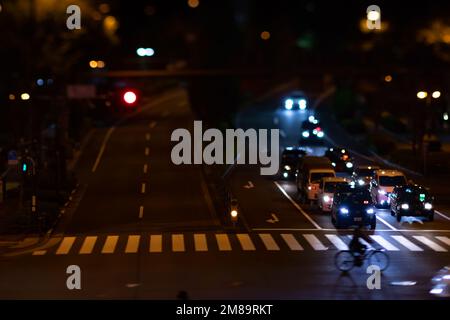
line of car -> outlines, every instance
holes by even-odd
[[[301,123],[299,146],[291,146],[284,149],[280,165],[281,178],[295,181],[299,199],[301,203],[316,204],[323,213],[330,212],[331,220],[336,227],[346,227],[358,224],[369,225],[373,230],[376,226],[376,208],[385,208],[390,210],[392,215],[400,222],[403,216],[418,216],[425,217],[431,222],[434,218],[434,198],[429,193],[428,189],[407,180],[405,174],[398,170],[384,169],[376,165],[356,165],[355,160],[348,151],[344,148],[334,146],[326,149],[322,156],[309,156],[308,147],[325,145],[324,139],[325,135],[321,122],[310,112],[307,119]],[[299,91],[284,98],[284,109],[292,110],[308,111],[307,107],[308,101],[303,92]]]

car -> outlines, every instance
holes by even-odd
[[[427,189],[419,185],[415,184],[413,185],[409,184],[403,186],[395,187],[393,191],[390,195],[390,206],[391,214],[396,217],[397,221],[400,222],[403,216],[419,216],[426,217],[430,221],[434,221],[433,197],[429,193]]]
[[[389,195],[393,191],[395,186],[402,186],[408,184],[405,175],[401,171],[395,170],[380,169],[375,171],[374,176],[370,183],[370,190],[372,197],[373,201],[377,207],[389,207],[390,200]]]
[[[334,169],[331,164],[328,158],[324,157],[310,156],[305,156],[300,160],[297,170],[296,183],[297,187],[297,191],[301,201],[304,203],[308,201],[311,203],[315,202],[318,198],[318,193],[321,179],[325,177],[335,177],[336,175]]]
[[[298,165],[300,159],[307,154],[306,150],[300,147],[286,147],[282,153],[280,169],[280,173],[283,179],[294,179],[296,175],[296,169]]]
[[[308,119],[302,122],[300,130],[301,131],[300,144],[315,143],[323,143],[323,139],[325,135],[320,123],[314,116],[310,116]]]
[[[368,189],[364,187],[360,187],[353,184],[353,185],[342,186],[338,187],[334,195],[331,213],[331,218],[332,222],[337,229],[355,226],[369,226],[373,231],[376,227],[376,210],[370,193]]]
[[[324,212],[330,212],[332,207],[333,200],[334,194],[337,188],[341,185],[348,185],[349,182],[347,178],[339,177],[324,177],[321,182],[318,193],[318,207]]]
[[[443,267],[431,280],[432,284],[432,287],[429,293],[436,297],[441,298],[450,298],[450,265]]]
[[[359,165],[354,168],[352,175],[352,180],[353,180],[355,184],[357,184],[361,186],[365,185],[369,185],[374,175],[375,171],[380,169],[380,167],[379,166],[367,165]]]
[[[305,110],[307,109],[308,101],[305,95],[300,91],[296,91],[289,95],[284,98],[283,102],[283,106],[285,110]]]
[[[331,147],[325,152],[324,156],[329,158],[332,163],[332,164],[337,172],[352,172],[354,164],[354,161],[350,156],[347,150],[343,148]]]

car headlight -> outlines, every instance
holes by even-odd
[[[290,110],[293,108],[294,101],[291,99],[286,99],[285,102],[285,109]]]
[[[358,183],[360,186],[365,185],[365,181],[361,179],[360,180],[359,178]]]
[[[324,196],[323,197],[323,201],[326,202],[330,202],[331,198],[327,195],[326,195]]]
[[[401,205],[401,209],[406,210],[410,209],[409,208],[409,205],[405,203]]]
[[[303,130],[302,135],[304,138],[308,138],[310,136],[309,131],[304,131]]]
[[[349,162],[347,162],[346,165],[347,168],[352,168],[353,167],[353,163]]]
[[[233,218],[237,217],[238,213],[238,211],[237,210],[233,210],[231,211],[231,215]]]
[[[323,131],[319,131],[317,134],[317,137],[322,138],[324,137],[324,132]]]
[[[290,171],[291,169],[292,168],[288,165],[285,165],[284,168],[285,170]]]
[[[340,208],[340,213],[346,215],[350,212],[349,211],[347,208],[343,207],[344,208]]]
[[[373,208],[370,208],[365,211],[369,214],[374,214],[374,212],[375,212]]]
[[[382,195],[386,195],[386,191],[382,189],[380,189],[379,188],[378,193]]]
[[[426,210],[431,210],[432,208],[432,204],[430,203],[426,203],[425,202],[424,207]]]
[[[305,110],[307,105],[307,103],[305,99],[300,99],[298,103],[299,103],[299,107],[301,110]]]
[[[336,163],[332,162],[332,166],[335,167],[336,167]]]
[[[308,190],[312,190],[312,187],[310,186],[307,187]]]
[[[284,172],[283,175],[284,178],[287,178],[288,177],[288,173],[286,172]]]

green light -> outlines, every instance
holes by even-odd
[[[419,200],[422,202],[425,201],[425,194],[420,194],[419,196]]]
[[[27,171],[27,165],[28,164],[24,163],[22,165],[22,171],[25,172]]]

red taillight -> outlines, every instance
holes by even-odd
[[[130,105],[135,103],[137,100],[137,96],[135,92],[131,91],[126,91],[123,95],[123,99],[125,103],[130,104]]]
[[[321,131],[321,127],[316,127],[315,130],[320,131]]]

